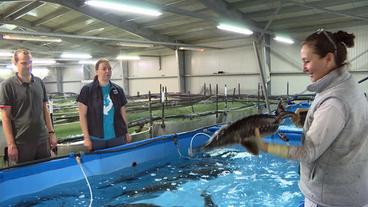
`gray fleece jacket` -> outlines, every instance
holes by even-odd
[[[316,96],[309,110],[304,127],[304,142],[302,147],[290,147],[288,156],[301,161],[301,173],[300,188],[305,197],[318,204],[324,206],[332,206],[359,207],[368,205],[368,103],[358,84],[346,70],[345,66],[332,71],[324,77],[308,86],[309,91],[316,92]]]

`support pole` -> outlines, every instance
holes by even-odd
[[[148,102],[149,110],[149,124],[150,124],[149,128],[149,132],[151,139],[153,136],[153,124],[152,109],[152,105],[151,96],[151,92],[150,90],[148,94],[149,100],[149,104]]]
[[[218,98],[219,100],[218,93],[218,84],[216,84],[216,123],[218,123]]]
[[[161,100],[162,112],[161,119],[162,123],[161,124],[161,128],[165,128],[165,94],[164,89],[165,88],[161,87],[160,92],[161,96]]]
[[[271,113],[271,111],[267,93],[267,87],[266,89],[267,84],[264,75],[264,73],[258,51],[257,46],[255,41],[253,41],[253,45],[256,58],[259,67],[261,79],[262,81],[262,90],[264,95],[266,106],[268,110],[268,113]]]
[[[236,91],[236,88],[233,89],[232,103],[233,105],[235,97],[236,93],[235,95]]]
[[[191,94],[189,90],[188,92],[189,100],[191,107],[193,115],[195,112],[192,99],[191,96]]]
[[[226,83],[224,89],[225,103],[225,108],[227,111],[228,106],[227,101],[227,87]]]

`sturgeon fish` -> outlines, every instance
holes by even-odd
[[[260,137],[275,134],[282,120],[288,117],[291,117],[293,122],[300,127],[300,119],[299,115],[293,112],[285,111],[281,100],[277,109],[275,115],[267,114],[262,114],[252,115],[241,119],[229,125],[225,126],[221,128],[216,132],[214,134],[203,148],[206,150],[209,150],[214,148],[226,146],[234,144],[239,144],[245,147],[248,151],[254,155],[258,155],[260,151]]]

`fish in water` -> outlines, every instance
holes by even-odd
[[[299,126],[300,124],[300,119],[297,113],[285,111],[281,100],[277,109],[275,115],[269,114],[262,114],[252,115],[241,119],[229,125],[223,127],[217,131],[203,148],[206,150],[229,145],[236,144],[240,144],[245,147],[248,151],[254,155],[258,155],[260,151],[260,137],[275,134],[282,120],[288,117],[291,117],[294,123]]]
[[[204,198],[204,207],[217,207],[217,206],[214,202],[211,196],[208,192],[204,191],[199,195]]]

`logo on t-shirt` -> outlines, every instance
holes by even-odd
[[[113,105],[112,101],[109,94],[106,96],[104,96],[104,106],[103,111],[104,115],[108,115],[109,111],[112,109]]]

